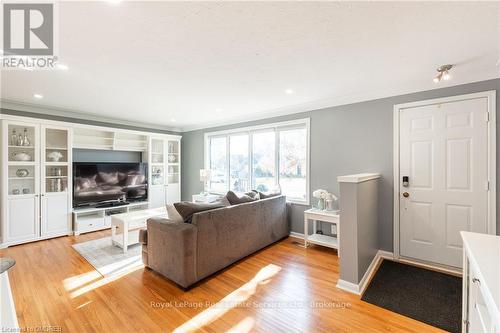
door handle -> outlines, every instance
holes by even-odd
[[[407,198],[411,195],[407,192],[404,192],[403,195],[403,197]]]

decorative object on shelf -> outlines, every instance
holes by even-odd
[[[205,195],[209,193],[205,191],[208,187],[208,182],[210,182],[212,174],[211,170],[209,169],[200,169],[200,180],[203,184],[203,192],[202,190],[201,194]]]
[[[63,190],[63,185],[62,180],[61,178],[57,178],[55,179],[51,179],[49,189],[50,192],[62,192]]]
[[[20,194],[20,190],[18,189],[13,189],[12,192],[13,195],[19,195]]]
[[[20,151],[16,152],[15,151],[12,155],[12,159],[15,161],[31,161],[32,159],[31,155],[30,155],[27,153]]]
[[[338,199],[334,194],[330,193],[329,192],[325,200],[325,210],[330,211],[335,211],[334,202],[338,200]]]
[[[169,142],[168,145],[168,152],[170,153],[174,153],[174,146],[173,142]]]
[[[29,171],[26,169],[19,169],[16,171],[16,175],[19,177],[27,177],[29,175]]]
[[[52,153],[47,154],[47,158],[52,162],[59,162],[63,155],[61,152],[57,151],[50,152]]]
[[[11,137],[10,143],[12,146],[16,146],[17,144],[17,136],[16,131],[17,130],[13,129]]]
[[[21,132],[18,136],[16,145],[19,146],[23,146],[23,138]]]
[[[23,188],[22,192],[24,193],[22,194],[29,194],[30,193],[30,189],[28,188]]]
[[[176,155],[174,154],[169,154],[168,157],[168,162],[172,163],[176,163],[177,159]]]
[[[313,192],[313,197],[319,200],[318,201],[316,207],[316,208],[320,210],[333,210],[333,202],[337,200],[337,197],[331,193],[327,191],[322,189],[318,189]]]
[[[175,173],[175,170],[173,166],[170,166],[169,169],[169,173],[171,174]]]
[[[30,142],[31,143],[29,139],[28,140],[27,127],[26,129],[25,127],[24,132],[22,143],[23,146],[30,146]]]

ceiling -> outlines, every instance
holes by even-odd
[[[1,96],[4,101],[13,101],[32,104],[89,115],[185,130],[303,111],[500,77],[500,2],[183,2],[89,2],[59,2],[59,59],[70,69],[45,71],[1,71]],[[432,82],[437,66],[448,63],[455,64],[451,80],[436,84]],[[34,99],[34,93],[43,94],[44,99]]]

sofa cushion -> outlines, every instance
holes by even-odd
[[[180,223],[184,222],[184,220],[182,216],[179,213],[174,205],[170,204],[167,204],[166,207],[167,212],[168,216],[168,219],[172,221],[173,222]]]
[[[249,192],[242,194],[239,195],[232,191],[228,191],[226,195],[227,198],[231,205],[235,205],[243,203],[255,201],[259,199],[259,197],[258,193],[253,192]]]
[[[196,203],[185,201],[182,202],[174,203],[174,206],[182,218],[185,223],[191,223],[193,214],[209,210],[226,207],[226,206],[220,203],[208,203],[210,204],[202,203]]]
[[[282,195],[281,194],[281,192],[273,193],[264,193],[256,190],[252,190],[252,192],[258,193],[260,198],[261,199],[265,199],[274,197]]]

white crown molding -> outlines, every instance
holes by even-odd
[[[8,109],[16,111],[27,112],[52,116],[70,118],[86,121],[101,122],[101,123],[114,124],[126,126],[130,126],[136,128],[143,128],[160,130],[162,131],[181,132],[180,128],[171,127],[155,124],[138,122],[100,116],[95,115],[69,109],[59,107],[45,106],[0,98],[0,108],[4,109]]]
[[[223,120],[215,120],[204,124],[189,126],[180,126],[181,132],[186,132],[238,124],[248,122],[295,114],[307,112],[334,107],[371,101],[381,99],[399,96],[430,91],[448,88],[485,81],[500,79],[500,73],[495,73],[490,76],[471,81],[461,81],[457,80],[452,83],[449,82],[435,85],[433,88],[429,89],[429,86],[415,86],[411,88],[395,88],[382,91],[374,91],[327,98],[289,106],[257,112],[252,115],[240,116],[233,117]]]

